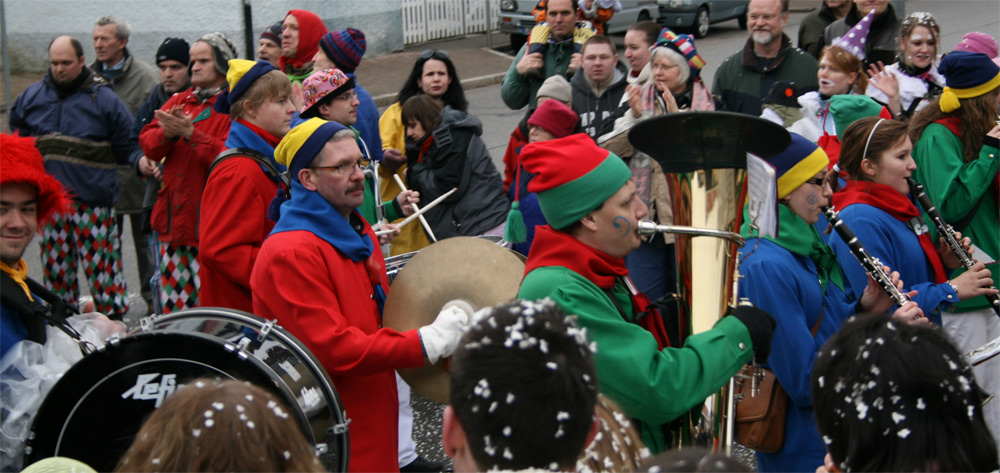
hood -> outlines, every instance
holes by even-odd
[[[477,135],[482,135],[482,125],[480,120],[475,116],[450,107],[446,105],[442,111],[442,116],[441,121],[434,133],[437,136],[441,130],[446,128],[457,129],[462,128],[467,129]]]

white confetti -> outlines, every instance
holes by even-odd
[[[246,424],[249,429],[254,429],[255,425],[255,423],[251,420],[252,421],[247,421]]]
[[[830,437],[825,435],[822,437],[825,445],[830,445],[833,443],[833,439]]]
[[[902,414],[896,412],[892,412],[894,413],[891,413],[891,417],[895,424],[897,424],[906,419],[906,416]]]
[[[556,417],[557,421],[561,422],[569,419],[571,417],[570,416],[567,412],[563,411],[559,411]]]
[[[246,394],[245,397],[246,400],[250,402],[254,401],[253,400],[253,395],[251,394]]]
[[[820,388],[824,388],[825,384],[825,378],[824,376],[820,376],[817,381]]]
[[[204,413],[204,417],[209,418],[210,418],[213,416],[213,412],[210,410],[206,410]]]
[[[509,448],[505,447],[502,455],[503,457],[504,458],[508,460],[512,460],[514,457],[512,453],[510,452]]]
[[[555,438],[557,439],[562,438],[565,434],[563,428],[564,427],[560,424],[556,433],[555,434]]]
[[[927,407],[926,406],[923,399],[918,397],[916,407],[919,410],[923,410]]]
[[[158,458],[153,458],[151,461],[152,464],[155,465],[159,465],[160,463],[160,459]]]
[[[495,402],[492,402],[489,408],[488,412],[492,414],[493,413],[495,412],[499,404],[497,401],[493,401]]]
[[[213,402],[212,405],[217,411],[222,411],[224,408],[224,404],[220,402]]]
[[[510,426],[505,426],[503,429],[503,435],[506,437],[510,437],[512,430]]]
[[[901,438],[907,438],[910,433],[910,429],[904,428],[897,432],[897,436]]]
[[[515,395],[512,393],[508,393],[506,398],[506,402],[508,405],[513,403],[515,399]]]
[[[205,427],[210,428],[214,425],[214,420],[212,419],[206,419],[205,422]]]
[[[559,367],[558,366],[555,362],[547,362],[545,366],[551,370],[555,370]]]
[[[291,455],[290,451],[286,450],[283,453],[284,458],[286,461],[290,459]]]
[[[968,405],[967,408],[967,414],[970,419],[973,419],[975,411],[975,407],[972,405]]]
[[[243,413],[245,411],[245,407],[240,404],[237,404],[236,407],[237,412]]]

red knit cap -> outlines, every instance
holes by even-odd
[[[528,190],[536,194],[543,213],[552,228],[563,228],[586,216],[619,190],[631,177],[631,171],[617,155],[597,146],[591,138],[585,134],[580,133],[553,140],[531,143],[523,147],[520,155],[521,161],[526,170],[535,175],[528,185]]]
[[[291,15],[295,16],[299,25],[299,34],[297,47],[295,57],[291,59],[284,56],[279,57],[280,69],[285,70],[286,64],[290,64],[295,68],[299,68],[311,61],[318,50],[320,40],[328,31],[324,23],[320,17],[310,11],[302,10],[290,10],[286,16]]]
[[[62,184],[46,172],[41,154],[36,147],[34,138],[21,137],[14,135],[0,134],[0,185],[11,183],[26,183],[36,188],[38,193],[38,224],[45,223],[52,215],[57,213],[61,214],[69,211],[70,199]]]
[[[526,123],[530,126],[538,126],[552,135],[556,138],[562,138],[571,134],[576,126],[579,117],[570,107],[554,99],[550,99],[543,102],[533,113]]]

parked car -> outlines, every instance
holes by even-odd
[[[501,0],[499,22],[500,32],[510,35],[511,44],[515,51],[519,50],[526,40],[530,31],[535,24],[535,20],[532,11],[539,0]],[[639,21],[649,20],[656,21],[658,16],[658,6],[656,0],[621,0],[622,10],[614,15],[605,25],[605,33],[623,33],[632,25]]]
[[[746,15],[748,0],[658,0],[658,22],[661,26],[681,30],[689,30],[698,38],[702,38],[707,35],[711,24],[717,23],[737,18],[741,29],[745,29],[747,25],[747,19]]]

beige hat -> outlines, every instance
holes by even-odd
[[[561,75],[555,75],[546,79],[538,90],[536,97],[547,97],[556,99],[564,103],[571,103],[572,99],[570,83]]]

